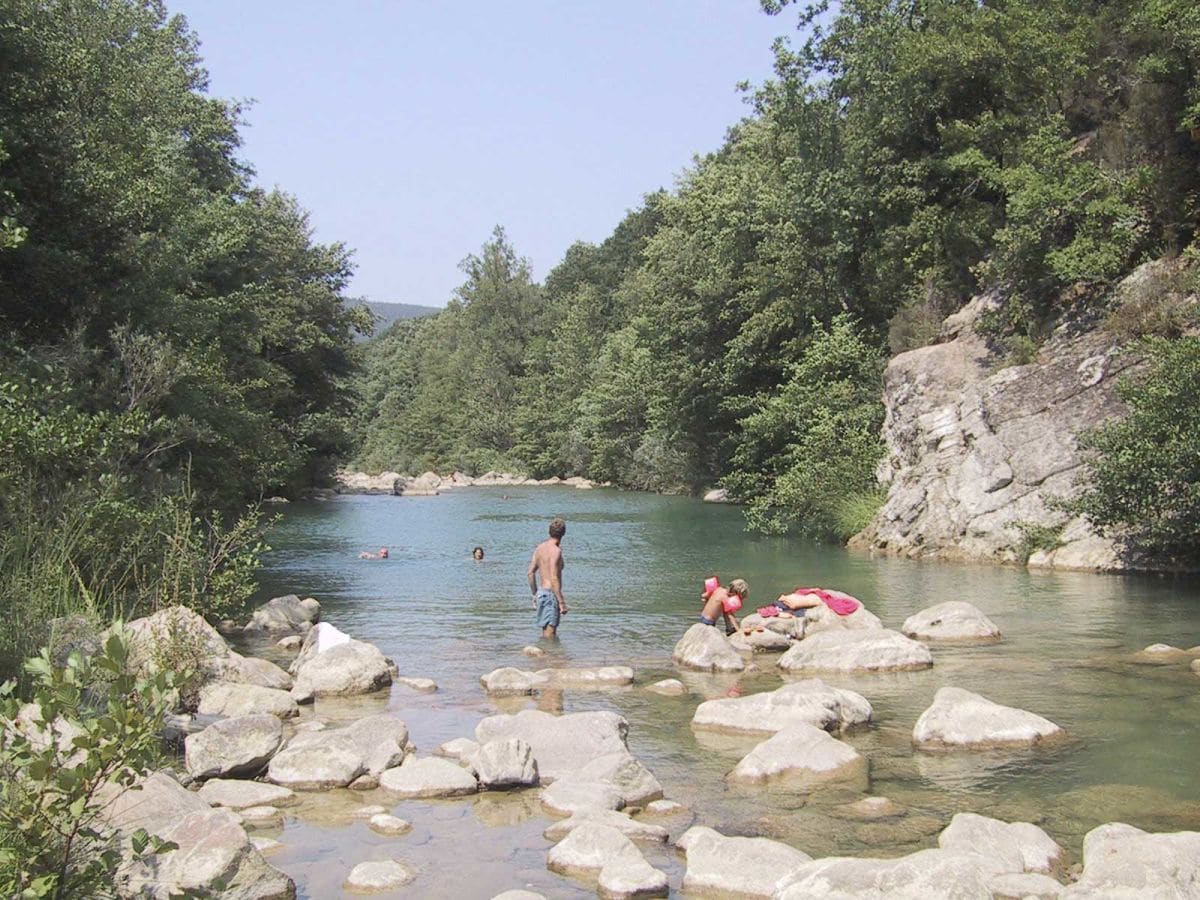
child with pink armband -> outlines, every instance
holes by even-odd
[[[738,623],[733,614],[739,610],[748,596],[748,585],[743,579],[733,579],[727,588],[721,585],[718,577],[714,575],[705,581],[701,599],[705,602],[700,617],[700,622],[715,627],[718,615],[723,617],[727,635],[738,631]]]

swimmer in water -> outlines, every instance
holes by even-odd
[[[475,561],[482,561],[484,558],[484,549],[480,546],[476,546],[472,552],[472,556]]]
[[[359,559],[388,559],[389,555],[388,547],[381,547],[378,552],[364,551],[359,554]]]

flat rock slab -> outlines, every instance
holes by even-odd
[[[998,861],[1010,872],[1051,874],[1064,867],[1065,851],[1041,828],[1026,822],[1011,823],[971,813],[957,813],[938,837],[938,846],[944,849],[980,853]]]
[[[416,871],[397,860],[361,862],[352,869],[344,884],[345,890],[356,893],[374,893],[394,890],[416,880]]]
[[[378,714],[366,717],[341,728],[328,728],[297,734],[282,751],[271,760],[267,775],[269,781],[298,790],[321,790],[348,786],[364,775],[379,776],[383,771],[398,765],[404,758],[409,735],[404,721],[387,714]]]
[[[1002,747],[1029,747],[1060,737],[1064,734],[1058,725],[1031,712],[998,704],[979,695],[959,688],[943,687],[936,694],[932,705],[922,713],[914,728],[912,741],[920,749],[929,750],[952,749],[984,749]]]
[[[282,719],[299,716],[299,707],[287,691],[255,685],[218,681],[201,687],[197,712],[202,715],[229,717],[258,714],[274,715]]]
[[[848,745],[838,740],[819,727],[805,723],[798,723],[785,728],[758,745],[742,759],[727,777],[731,781],[745,783],[759,783],[784,777],[815,782],[838,780],[860,782],[865,789],[867,781],[867,761]]]
[[[370,817],[369,826],[372,830],[384,835],[393,836],[404,834],[412,830],[412,824],[404,819],[385,813],[380,813]]]
[[[475,741],[465,738],[456,738],[444,743],[434,750],[434,754],[457,760],[466,760],[477,751],[480,745]]]
[[[692,718],[692,728],[736,733],[771,734],[797,723],[808,724],[828,731],[866,723],[871,720],[872,710],[866,699],[855,692],[831,687],[821,680],[814,678],[795,682],[772,691],[741,697],[710,700],[699,704]]]
[[[625,749],[598,756],[570,774],[564,776],[556,783],[587,782],[597,782],[610,785],[619,792],[626,806],[642,806],[663,796],[662,786],[651,772],[635,757]]]
[[[594,811],[615,810],[623,809],[625,803],[620,791],[613,785],[603,782],[573,778],[569,780],[559,780],[542,790],[540,801],[543,809],[550,814],[567,817]]]
[[[380,778],[380,787],[388,792],[404,798],[431,798],[461,796],[478,792],[478,783],[474,775],[455,763],[440,757],[407,760],[403,766],[386,770]]]
[[[626,813],[609,809],[587,810],[576,813],[565,819],[555,822],[544,830],[543,837],[552,842],[560,841],[576,828],[584,824],[595,823],[602,824],[614,828],[632,840],[650,843],[665,843],[669,836],[667,830],[659,826],[635,820]]]
[[[727,837],[712,829],[695,825],[683,834],[676,845],[686,853],[687,865],[683,885],[684,892],[700,894],[706,893],[743,898],[770,898],[774,896],[777,884],[786,876],[811,859],[809,855],[786,844],[766,838]]]
[[[1000,629],[984,613],[972,604],[964,601],[948,601],[920,611],[906,619],[901,627],[901,632],[908,637],[925,641],[952,642],[996,642],[1002,639]]]
[[[197,793],[200,798],[211,806],[240,810],[258,806],[288,807],[297,804],[300,800],[293,791],[285,787],[259,782],[234,779],[213,779],[206,782]]]
[[[503,667],[488,673],[480,678],[481,685],[490,696],[512,696],[529,695],[547,689],[603,690],[632,684],[634,679],[633,668],[622,666],[583,668],[551,668],[531,672],[511,667]]]
[[[185,767],[193,778],[206,778],[230,775],[252,775],[262,770],[282,744],[282,723],[274,715],[250,715],[218,721],[200,732],[188,736],[185,740]]]
[[[924,669],[933,666],[932,655],[924,645],[888,629],[861,629],[857,630],[832,630],[810,635],[790,649],[778,662],[779,668],[789,672],[879,672]]]
[[[498,715],[485,718],[476,727],[476,740],[481,744],[497,739],[518,738],[528,743],[537,762],[541,783],[549,783],[579,769],[597,757],[609,753],[627,751],[626,738],[629,725],[623,717],[608,711],[586,712],[555,716],[540,710],[524,710],[514,715]]]
[[[672,654],[672,661],[683,668],[714,672],[737,672],[744,671],[746,664],[741,655],[719,628],[698,623],[689,628],[676,645]]]
[[[815,860],[802,864],[782,879],[775,897],[779,900],[807,900],[814,897],[860,898],[866,900],[956,900],[993,897],[990,886],[993,879],[1008,874],[1002,866],[980,854],[934,849],[929,849],[895,859],[834,857]]]
[[[435,693],[438,689],[438,685],[434,680],[427,678],[401,676],[394,679],[394,683],[398,684],[420,693]]]

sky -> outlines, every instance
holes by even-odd
[[[518,254],[529,259],[540,281],[577,239],[600,243],[647,192],[674,186],[695,155],[719,149],[728,128],[750,112],[736,83],[770,78],[774,37],[795,32],[795,11],[769,18],[754,0],[462,0],[453,3],[418,0],[167,0],[171,12],[184,14],[199,37],[213,96],[253,101],[244,114],[242,157],[256,170],[258,184],[291,192],[309,212],[316,241],[344,243],[353,249],[356,272],[347,294],[372,300],[444,306],[464,279],[458,262],[481,249],[497,224],[503,226]]]

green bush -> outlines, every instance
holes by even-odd
[[[1027,563],[1032,554],[1039,551],[1051,551],[1062,546],[1063,525],[1050,526],[1024,521],[1014,523],[1013,527],[1020,533],[1020,539],[1016,548],[1017,556],[1022,563]]]
[[[114,837],[102,827],[103,807],[116,791],[135,790],[135,782],[160,763],[160,732],[164,713],[168,710],[173,675],[165,670],[146,680],[127,673],[128,646],[117,628],[105,643],[103,650],[89,660],[74,654],[64,667],[54,667],[46,650],[25,664],[33,683],[32,706],[18,698],[13,680],[0,687],[0,725],[4,730],[0,748],[0,896],[24,898],[117,897],[116,875],[121,856]],[[140,831],[131,837],[134,853],[155,853],[174,848]]]
[[[1129,415],[1083,434],[1080,445],[1093,453],[1086,461],[1086,488],[1071,506],[1073,512],[1085,514],[1102,532],[1122,541],[1128,551],[1163,561],[1190,564],[1200,561],[1200,403],[1200,338],[1186,337],[1175,340],[1152,338],[1140,345],[1149,363],[1144,371],[1124,378],[1117,389],[1129,408]]]

